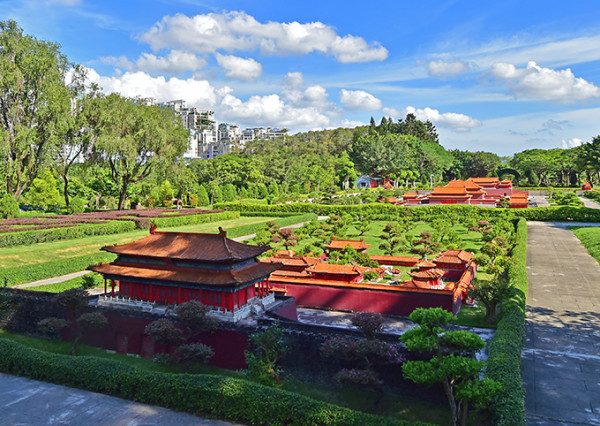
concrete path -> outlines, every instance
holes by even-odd
[[[526,393],[525,401],[528,423],[532,425],[562,424],[575,425],[600,425],[600,267],[570,230],[566,229],[563,224],[528,222],[528,256],[527,263],[529,286],[525,339],[522,362],[523,385]]]
[[[208,420],[185,413],[177,412],[160,407],[151,406],[91,392],[0,373],[0,425],[108,425],[112,426],[125,425],[163,426],[206,425],[230,425],[231,423],[214,420]]]
[[[35,287],[45,285],[54,284],[70,280],[87,274],[92,271],[80,271],[60,276],[41,280],[33,282],[14,286],[14,288],[24,288]]]
[[[600,204],[597,202],[593,200],[589,199],[585,197],[579,197],[579,199],[583,202],[585,207],[597,209],[600,209]]]

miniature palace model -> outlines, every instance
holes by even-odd
[[[266,298],[270,295],[267,277],[282,265],[277,263],[269,264],[257,261],[257,256],[268,250],[268,246],[262,247],[242,244],[225,237],[227,233],[220,228],[218,234],[187,233],[177,232],[157,232],[153,226],[148,236],[130,243],[103,247],[104,250],[118,255],[117,259],[109,264],[91,265],[90,270],[100,273],[111,282],[111,296],[115,296],[115,284],[118,285],[120,299],[126,298],[160,304],[178,304],[193,300],[197,300],[206,305],[223,312],[235,312],[247,306],[250,302]]]

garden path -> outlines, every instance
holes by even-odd
[[[233,424],[224,421],[208,420],[185,413],[177,412],[163,408],[125,400],[105,395],[0,373],[0,407],[2,414],[0,425],[40,425],[44,424],[101,425],[116,426],[120,425],[169,426],[200,425],[221,426]]]
[[[528,253],[527,264],[529,287],[525,328],[525,339],[522,357],[522,370],[523,384],[526,395],[525,402],[528,424],[533,425],[562,424],[600,425],[600,265],[587,251],[566,225],[578,225],[574,223],[556,223],[528,222]]]

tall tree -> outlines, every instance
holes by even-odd
[[[6,191],[18,200],[38,173],[41,167],[47,159],[49,147],[58,143],[61,123],[70,111],[70,94],[65,82],[65,77],[70,66],[65,56],[61,53],[57,44],[40,40],[25,34],[15,21],[0,21],[0,153],[4,159],[0,163],[0,169],[6,177]]]
[[[179,119],[169,109],[158,107],[149,107],[121,97],[116,94],[97,99],[95,103],[96,110],[94,116],[95,124],[98,134],[94,147],[96,160],[105,162],[109,165],[112,179],[119,185],[119,195],[118,210],[124,209],[128,186],[144,179],[150,174],[154,166],[162,162],[171,162],[177,157],[183,154],[187,147],[187,131],[182,127]]]

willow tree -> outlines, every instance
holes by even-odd
[[[182,126],[180,120],[170,109],[140,104],[116,94],[112,94],[95,100],[95,112],[93,120],[97,135],[94,144],[94,158],[108,165],[112,178],[119,188],[118,210],[124,209],[129,185],[147,178],[155,166],[168,164],[184,153],[188,143],[188,133]]]
[[[6,192],[18,200],[36,176],[49,156],[49,148],[60,143],[61,122],[68,115],[70,107],[70,94],[65,82],[65,77],[71,66],[57,44],[40,40],[25,34],[15,21],[0,21],[0,154],[3,158],[0,162],[0,170],[6,179]]]

